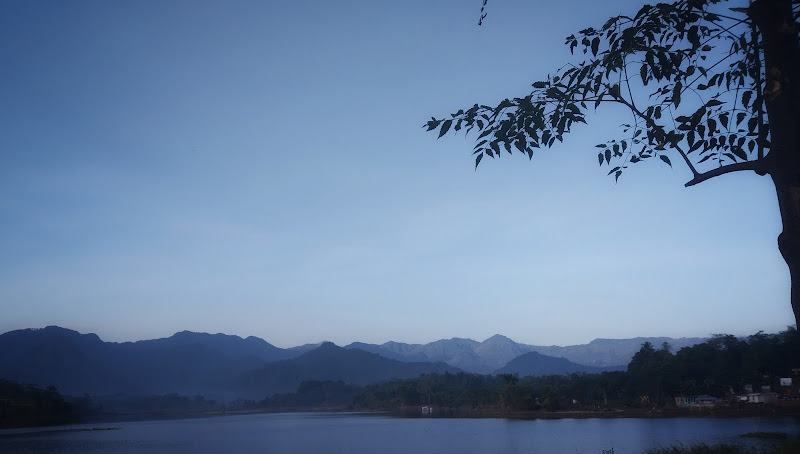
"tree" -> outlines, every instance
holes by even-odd
[[[622,136],[596,146],[598,164],[610,167],[608,174],[618,179],[631,165],[656,158],[671,167],[676,155],[693,173],[687,187],[732,172],[751,171],[772,177],[784,227],[778,238],[778,247],[787,264],[791,275],[791,302],[796,322],[800,321],[800,85],[800,51],[797,20],[800,0],[754,0],[744,7],[730,7],[725,0],[680,0],[673,3],[643,6],[635,16],[613,16],[600,29],[588,28],[566,38],[570,52],[581,58],[564,66],[545,79],[532,83],[533,90],[525,96],[502,100],[497,106],[479,105],[457,111],[448,118],[432,118],[424,127],[441,137],[452,131],[478,132],[474,151],[476,168],[486,155],[495,159],[503,153],[520,152],[532,158],[536,148],[551,147],[571,131],[575,123],[585,123],[587,113],[609,104],[621,106],[631,114],[631,122],[622,126]],[[482,7],[480,23],[487,17]]]

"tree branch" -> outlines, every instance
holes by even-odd
[[[636,108],[632,103],[621,97],[614,97],[615,101],[619,102],[627,107],[636,115],[643,119],[647,125],[653,128],[661,128],[655,122]],[[677,151],[693,174],[695,180],[700,175],[688,157],[688,155],[678,144],[672,144],[672,147]]]
[[[755,171],[760,166],[761,162],[757,159],[752,161],[748,161],[730,164],[713,169],[709,171],[698,174],[695,174],[694,178],[686,183],[685,182],[685,187],[689,187],[700,183],[707,180],[724,174],[733,172],[751,170]]]

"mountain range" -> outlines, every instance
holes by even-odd
[[[421,374],[467,371],[477,373],[517,373],[524,375],[558,374],[623,369],[645,340],[657,344],[666,341],[677,347],[700,342],[704,339],[641,338],[622,340],[597,340],[583,346],[559,347],[539,347],[516,343],[505,336],[495,335],[482,342],[457,338],[422,344],[391,342],[380,344],[355,343],[340,348],[331,343],[312,344],[286,349],[277,347],[259,338],[183,331],[167,338],[120,343],[104,342],[96,334],[84,334],[55,326],[45,328],[16,330],[0,335],[0,378],[46,386],[53,385],[66,394],[108,395],[118,393],[145,395],[173,393],[208,396],[225,400],[239,398],[262,399],[270,394],[293,392],[301,382],[311,380],[337,380],[359,385],[399,378],[417,377]],[[564,357],[547,356],[536,349],[551,351]],[[579,363],[571,358],[583,358],[584,363]]]
[[[441,361],[470,372],[486,374],[491,373],[505,366],[512,360],[526,353],[535,352],[552,357],[564,358],[578,365],[589,366],[603,370],[615,370],[624,369],[645,341],[659,347],[665,342],[669,343],[673,351],[700,343],[708,339],[702,338],[640,337],[629,339],[596,339],[587,344],[568,346],[538,346],[518,343],[504,336],[497,334],[480,343],[472,339],[456,338],[435,341],[427,344],[408,344],[391,341],[380,345],[357,342],[348,345],[344,348],[355,348],[375,353],[390,358],[407,361]],[[575,370],[585,372],[598,371],[594,369]]]

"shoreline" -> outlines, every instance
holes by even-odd
[[[408,407],[396,409],[374,409],[330,407],[284,408],[269,408],[184,412],[160,412],[117,414],[111,414],[89,419],[79,424],[85,424],[185,419],[259,414],[302,413],[346,413],[377,416],[382,415],[401,418],[470,418],[531,420],[536,419],[605,419],[628,418],[679,418],[690,417],[713,418],[746,418],[753,417],[776,418],[800,418],[800,404],[796,405],[762,405],[739,408],[728,407],[708,408],[677,408],[673,407],[651,408],[622,408],[597,410],[525,411],[507,411],[496,409],[456,409],[434,407],[433,414],[422,414],[419,407]]]
[[[714,418],[736,418],[757,417],[780,418],[791,417],[800,418],[800,405],[792,406],[765,406],[742,408],[733,408],[729,407],[689,409],[671,407],[653,408],[625,408],[594,410],[580,410],[542,411],[544,410],[528,411],[474,410],[442,409],[430,415],[413,414],[408,410],[396,412],[398,416],[415,417],[495,418],[516,419],[603,419],[626,418],[689,418],[693,417]]]
[[[526,420],[545,419],[606,419],[629,418],[746,418],[754,417],[771,418],[800,418],[800,403],[791,405],[751,405],[744,407],[684,408],[669,407],[641,408],[614,408],[590,410],[578,409],[555,411],[510,411],[498,409],[466,409],[433,407],[432,414],[422,414],[419,406],[388,409],[371,409],[336,407],[274,408],[258,408],[246,409],[174,412],[152,412],[105,414],[66,424],[41,426],[7,427],[1,430],[27,429],[60,430],[57,428],[72,425],[102,425],[125,422],[169,420],[203,418],[257,414],[302,413],[345,413],[403,418],[420,418],[511,419]],[[98,430],[99,428],[80,429],[83,430]]]

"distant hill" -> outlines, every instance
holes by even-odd
[[[296,390],[301,381],[318,380],[342,381],[349,384],[363,385],[398,378],[412,378],[427,373],[461,372],[461,370],[441,362],[406,362],[387,358],[377,354],[357,349],[348,349],[336,346],[327,341],[319,347],[296,358],[268,364],[259,369],[246,372],[238,382],[241,389],[254,398],[262,398],[274,393],[284,393]]]
[[[41,329],[17,330],[0,335],[0,377],[23,383],[32,383],[44,386],[54,385],[65,394],[79,395],[86,393],[94,395],[117,393],[146,394],[178,393],[187,394],[207,394],[220,392],[247,370],[259,368],[266,362],[290,358],[300,354],[275,347],[259,338],[187,332],[178,333],[168,338],[124,343],[103,342],[94,334],[84,334],[54,326]]]
[[[476,354],[482,359],[482,364],[495,369],[501,367],[516,358],[530,351],[529,346],[517,343],[507,337],[497,334],[476,345],[475,350]]]
[[[528,352],[515,358],[502,367],[496,370],[494,374],[501,374],[506,373],[517,374],[521,377],[528,376],[555,375],[564,375],[574,373],[597,373],[620,370],[625,370],[626,366],[596,367],[583,365],[572,362],[566,359],[543,355],[537,352]]]
[[[396,342],[388,342],[380,345],[360,343],[349,344],[346,348],[357,348],[395,359],[410,361],[441,361],[469,372],[487,374],[499,369],[515,358],[529,352],[537,352],[543,355],[558,358],[565,358],[571,362],[586,366],[617,369],[626,366],[645,341],[657,346],[667,341],[672,347],[673,351],[705,341],[705,338],[686,338],[644,337],[629,339],[597,339],[587,344],[568,346],[538,346],[518,343],[504,336],[497,334],[481,342],[460,338],[444,339],[425,344],[407,344]]]
[[[408,344],[397,342],[390,342],[380,345],[358,343],[350,344],[344,348],[357,348],[379,354],[390,358],[407,361],[440,361],[469,372],[487,374],[500,367],[513,358],[528,351],[513,341],[501,335],[496,335],[481,343],[470,339],[458,338],[444,339],[425,344]]]
[[[641,347],[642,343],[649,342],[658,348],[665,342],[669,343],[673,352],[676,352],[682,348],[692,346],[706,341],[709,338],[679,338],[657,337],[638,337],[629,339],[596,339],[587,344],[568,346],[531,346],[531,351],[535,351],[545,355],[566,358],[573,362],[586,365],[604,367],[622,365],[627,365],[633,356]]]
[[[0,377],[26,384],[35,384],[43,387],[53,385],[63,392],[76,394],[90,391],[105,392],[115,391],[109,384],[125,379],[124,374],[115,369],[116,363],[110,347],[93,334],[81,334],[77,332],[56,327],[12,331],[0,335]]]

